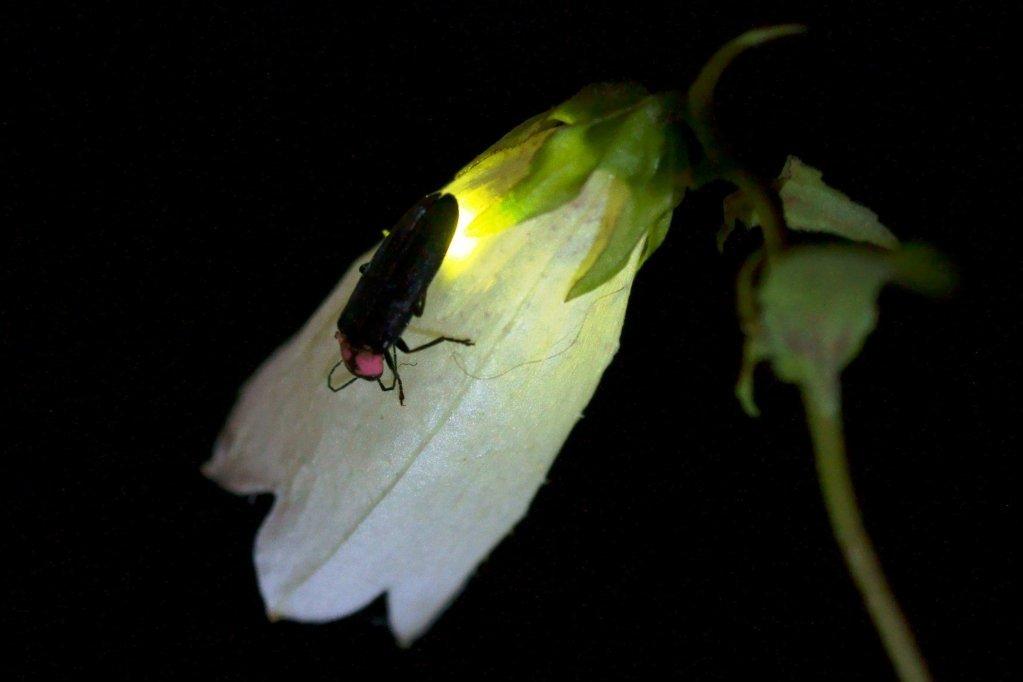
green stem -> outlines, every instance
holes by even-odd
[[[701,120],[694,119],[692,127],[708,158],[722,173],[723,178],[735,184],[754,205],[764,239],[765,252],[769,261],[778,255],[783,249],[786,229],[783,207],[777,193],[772,190],[769,184],[741,166],[728,146],[717,131],[712,115],[712,108],[708,107],[701,116],[707,117]]]
[[[789,24],[774,26],[748,31],[724,45],[709,59],[688,91],[686,98],[687,113],[686,118],[708,158],[723,173],[725,178],[735,183],[753,202],[760,218],[768,261],[772,260],[783,249],[785,222],[781,205],[774,193],[767,189],[768,185],[741,167],[718,131],[714,111],[714,92],[723,73],[736,58],[748,49],[782,37],[802,34],[806,29],[803,25]]]
[[[908,624],[886,579],[871,541],[863,525],[847,463],[841,416],[837,398],[838,385],[822,393],[803,389],[803,397],[814,448],[820,484],[836,539],[840,546],[847,565],[862,596],[872,619],[900,679],[904,681],[928,681],[931,677]]]
[[[739,188],[753,203],[759,218],[764,241],[765,250],[769,259],[778,255],[784,247],[784,236],[786,232],[786,224],[782,205],[777,193],[769,189],[769,185],[748,171],[740,169],[729,174],[728,179],[735,183]]]

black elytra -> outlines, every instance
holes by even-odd
[[[421,316],[424,310],[427,290],[438,272],[456,231],[459,213],[457,199],[451,194],[435,193],[426,196],[409,209],[388,234],[369,262],[360,267],[361,277],[338,319],[336,337],[340,344],[342,359],[331,371],[331,375],[342,363],[354,375],[353,379],[335,389],[328,375],[328,387],[335,393],[361,378],[377,382],[383,390],[399,389],[399,401],[404,404],[403,386],[397,370],[397,350],[407,353],[417,352],[446,341],[473,346],[472,340],[442,336],[411,350],[401,337],[413,316]],[[390,386],[385,386],[380,378],[385,364],[390,368],[394,378]]]

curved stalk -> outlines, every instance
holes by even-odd
[[[760,217],[766,253],[769,260],[778,254],[784,246],[785,225],[782,207],[776,196],[767,190],[768,185],[748,171],[742,168],[718,131],[714,111],[714,92],[723,73],[736,58],[748,49],[782,37],[802,34],[806,29],[803,25],[789,24],[748,31],[720,48],[707,62],[687,93],[688,120],[707,157],[722,171],[723,177],[737,185],[752,200]]]
[[[746,170],[738,169],[725,176],[738,187],[752,202],[760,219],[760,225],[764,240],[765,251],[769,258],[778,255],[784,246],[784,236],[786,232],[786,226],[782,204],[776,192],[769,191],[769,185]]]
[[[830,400],[804,388],[803,399],[814,448],[819,480],[834,534],[850,571],[900,680],[918,682],[932,679],[908,623],[887,581],[869,536],[862,522],[847,462],[840,409],[828,408],[838,405],[837,396],[838,386],[834,387],[827,392],[835,392]]]

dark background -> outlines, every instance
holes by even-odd
[[[878,680],[892,675],[829,532],[795,391],[759,373],[762,419],[747,419],[732,396],[741,342],[733,311],[732,277],[753,240],[740,238],[722,258],[713,248],[720,190],[693,196],[677,214],[667,243],[636,280],[619,354],[524,521],[482,566],[455,604],[411,650],[399,650],[386,628],[383,601],[330,626],[267,623],[251,567],[251,542],[270,500],[233,498],[197,473],[243,379],[303,322],[354,258],[409,206],[514,125],[596,81],[636,79],[652,89],[685,88],[712,50],[747,28],[777,21],[806,21],[812,32],[743,57],[721,85],[720,100],[726,128],[755,167],[775,174],[789,152],[824,170],[829,182],[874,209],[901,238],[935,243],[958,261],[964,282],[957,298],[941,304],[891,290],[883,294],[881,325],[845,377],[851,456],[867,522],[894,585],[939,679],[1009,679],[1016,620],[1008,603],[1010,579],[1019,573],[1008,518],[1016,513],[1016,485],[1008,465],[1018,454],[1016,291],[1020,144],[1008,104],[1020,81],[1007,65],[1016,21],[996,3],[913,10],[880,3],[811,3],[766,11],[753,3],[679,2],[668,8],[632,2],[601,10],[590,3],[476,3],[454,10],[432,3],[378,8],[196,2],[4,10],[3,195],[3,323],[6,510],[3,665],[20,677],[259,679],[287,675],[295,679],[423,678],[712,679],[764,678]]]

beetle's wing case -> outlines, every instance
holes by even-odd
[[[458,206],[455,197],[449,194],[433,194],[424,198],[405,213],[392,230],[374,255],[366,275],[372,278],[386,279],[389,290],[405,290],[421,287],[424,291],[436,274],[453,237],[458,219]]]
[[[421,300],[438,271],[453,237],[458,221],[458,205],[454,195],[434,193],[425,197],[405,213],[379,247],[340,316],[337,326],[353,343],[379,349],[389,346],[405,329],[417,304]]]

